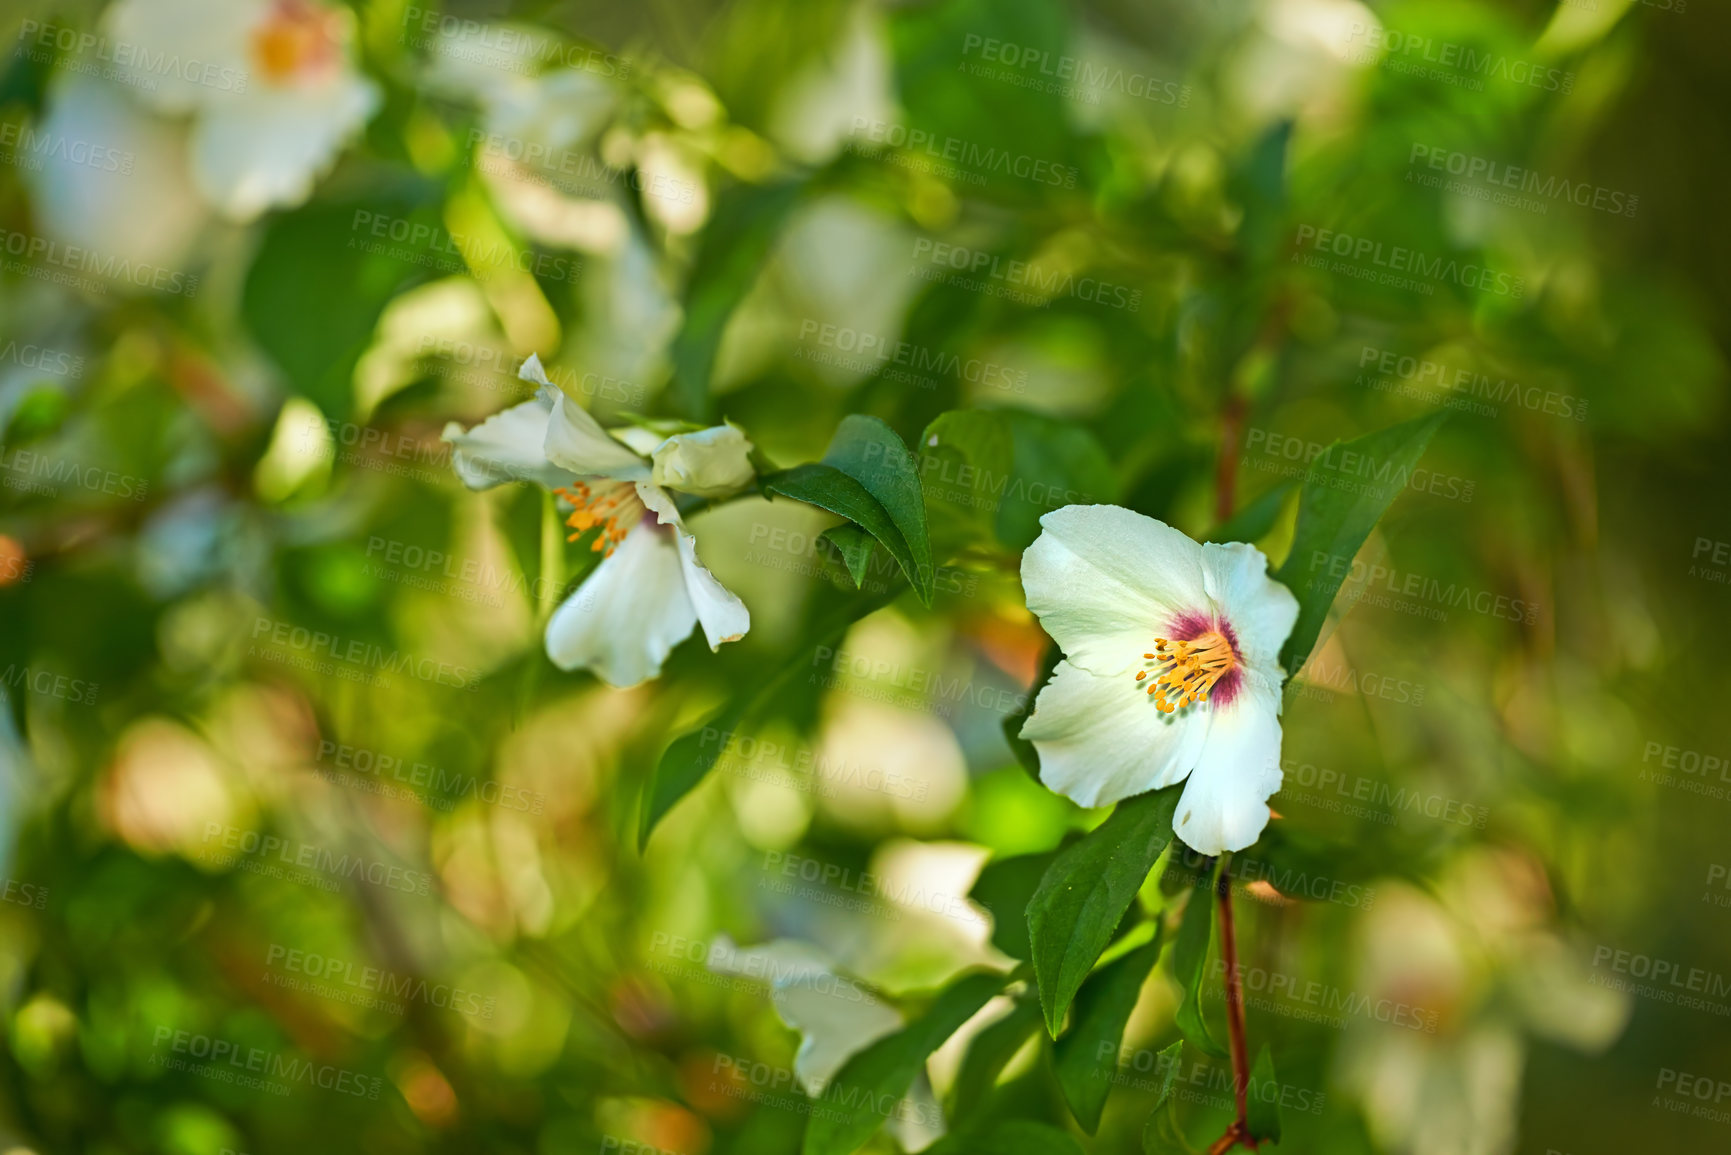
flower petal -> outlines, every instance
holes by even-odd
[[[253,220],[271,206],[300,204],[310,195],[315,178],[330,166],[348,138],[366,122],[380,105],[380,91],[371,81],[346,73],[316,87],[274,88],[264,86],[207,107],[192,129],[193,174],[200,191],[228,217],[243,222]]]
[[[251,76],[249,44],[254,29],[269,17],[270,5],[262,0],[117,0],[105,13],[103,30],[114,43],[112,70],[128,92],[159,112],[178,114],[236,99],[257,79]],[[197,62],[196,67],[176,68],[170,62]]]
[[[705,497],[716,497],[738,492],[754,479],[755,471],[749,459],[753,446],[741,430],[729,423],[690,433],[676,434],[662,442],[653,452],[653,481],[657,485]]]
[[[625,481],[641,481],[650,478],[650,468],[643,459],[608,434],[593,417],[548,379],[537,355],[532,354],[520,369],[519,377],[552,391],[555,402],[545,438],[544,451],[548,459],[582,477],[601,477]]]
[[[1207,543],[1202,546],[1203,579],[1209,597],[1234,629],[1239,652],[1251,668],[1278,683],[1285,677],[1279,666],[1279,653],[1294,625],[1299,609],[1296,597],[1288,587],[1269,576],[1267,559],[1257,548],[1246,543]]]
[[[555,398],[548,394],[549,386],[533,399],[502,410],[466,432],[458,422],[447,423],[441,439],[453,445],[452,464],[462,481],[471,489],[486,489],[507,481],[526,480],[551,488],[572,484],[576,477],[549,462],[542,449]]]
[[[1211,711],[1207,739],[1188,778],[1174,817],[1174,830],[1180,839],[1200,854],[1211,855],[1245,848],[1257,840],[1269,819],[1268,798],[1279,789],[1283,776],[1280,764],[1281,728],[1279,720],[1280,700],[1278,685],[1252,676],[1229,709]]]
[[[750,613],[741,600],[718,581],[697,558],[695,538],[687,531],[671,496],[656,486],[639,482],[636,486],[640,501],[658,516],[660,526],[672,526],[676,534],[679,556],[684,572],[686,590],[712,651],[724,643],[740,640],[750,628]]]
[[[1162,714],[1140,684],[1127,675],[1098,675],[1064,660],[1036,699],[1035,709],[1022,728],[1020,736],[1033,742],[1039,755],[1041,782],[1086,808],[1103,805],[1181,781],[1197,759],[1210,725],[1207,711],[1192,706],[1173,714]]]
[[[1070,505],[1041,517],[1042,533],[1023,555],[1022,581],[1028,604],[1071,663],[1100,674],[1118,674],[1130,669],[1179,612],[1199,610],[1206,605],[1199,546],[1183,533],[1159,521],[1120,507]]]
[[[549,658],[562,669],[588,668],[608,684],[625,689],[657,676],[670,650],[690,633],[697,617],[686,591],[683,565],[673,535],[645,520],[629,531],[615,551],[559,606],[548,623],[544,640]]]

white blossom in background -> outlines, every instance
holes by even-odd
[[[129,59],[145,62],[161,59],[196,60],[201,68],[168,69],[135,62],[124,66],[131,74],[127,89],[162,115],[190,117],[191,177],[206,200],[231,219],[248,222],[272,207],[298,205],[310,195],[314,183],[380,105],[379,89],[356,70],[352,59],[353,17],[349,10],[309,0],[119,0],[107,10],[103,33],[113,42],[127,46]]]

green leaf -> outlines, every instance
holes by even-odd
[[[900,532],[883,506],[858,480],[827,464],[808,463],[761,478],[760,487],[766,495],[788,497],[843,516],[884,544],[903,566],[904,572],[911,563],[911,556]]]
[[[1014,463],[1014,441],[1008,420],[1000,412],[981,410],[952,410],[939,415],[923,431],[919,448],[921,468],[933,541],[942,545],[940,552],[954,553],[971,546],[996,545],[995,514]]]
[[[821,1097],[822,1110],[813,1112],[805,1134],[802,1155],[852,1155],[886,1122],[879,1103],[900,1103],[923,1068],[928,1057],[1008,983],[1010,975],[976,972],[955,980],[938,996],[924,1016],[851,1056],[826,1086]]]
[[[1049,1033],[1056,1038],[1069,1004],[1113,936],[1147,874],[1172,836],[1172,819],[1183,784],[1121,801],[1105,822],[1061,853],[1049,869],[1028,905],[1027,918],[1039,991]]]
[[[1020,732],[1028,717],[1032,715],[1039,693],[1050,679],[1062,655],[1060,647],[1048,640],[1036,678],[1023,703],[1003,719],[1002,728],[1006,742],[1019,763],[1038,781],[1040,772],[1038,753],[1032,742],[1021,737]]]
[[[986,1105],[1003,1070],[1040,1026],[1041,1014],[1037,999],[1018,999],[1008,1014],[979,1031],[970,1043],[948,1097],[947,1109],[952,1121],[962,1125],[977,1111]]]
[[[1024,1119],[1003,1119],[990,1124],[981,1130],[953,1135],[926,1149],[925,1155],[1083,1155],[1083,1149],[1073,1136],[1056,1127]]]
[[[1118,958],[1089,977],[1076,996],[1071,1025],[1054,1046],[1054,1070],[1073,1116],[1088,1134],[1095,1134],[1118,1067],[1118,1054],[1126,1025],[1147,979],[1158,960],[1163,945],[1159,926],[1151,942]]]
[[[1281,652],[1281,662],[1289,679],[1301,669],[1317,640],[1332,603],[1357,552],[1396,496],[1446,415],[1439,413],[1377,431],[1347,442],[1337,442],[1312,462],[1302,487],[1293,545],[1276,578],[1293,590],[1300,605],[1297,621]],[[1385,485],[1370,485],[1337,466],[1350,453],[1372,463],[1377,475],[1391,478]]]
[[[763,186],[737,183],[719,194],[709,226],[704,228],[684,298],[684,324],[669,348],[675,377],[668,393],[679,410],[689,419],[707,424],[714,414],[709,381],[726,326],[737,306],[752,288],[782,227],[799,198],[804,184],[796,181]]]
[[[1202,1011],[1202,992],[1213,925],[1213,885],[1197,886],[1190,895],[1173,948],[1173,971],[1183,993],[1176,1019],[1179,1028],[1190,1042],[1212,1057],[1227,1058],[1227,1053],[1210,1035]]]
[[[935,577],[926,520],[924,495],[914,459],[898,435],[880,418],[856,414],[845,417],[834,434],[822,462],[856,480],[881,504],[898,532],[904,553],[896,553],[895,544],[876,534],[896,556],[923,605],[931,606]]]
[[[419,265],[368,249],[374,241],[368,228],[355,229],[356,220],[385,217],[424,227],[429,238],[449,238],[435,212],[398,202],[387,207],[310,205],[269,220],[244,284],[240,309],[251,334],[285,373],[295,392],[312,400],[331,418],[346,419],[352,408],[354,367],[372,340],[379,317],[392,297],[429,276]]]
[[[868,570],[871,554],[877,540],[868,532],[855,523],[850,522],[832,527],[819,536],[834,547],[841,558],[855,588],[859,588]]]
[[[1280,1095],[1271,1050],[1265,1043],[1251,1072],[1247,1105],[1247,1122],[1251,1135],[1259,1141],[1270,1141],[1278,1144],[1281,1138]]]
[[[1066,505],[1106,503],[1115,500],[1118,486],[1109,456],[1093,434],[1072,423],[1025,412],[1006,410],[1002,414],[1012,433],[1013,457],[1010,476],[992,481],[993,488],[1002,490],[998,504],[997,529],[1002,543],[1017,551],[1032,543],[1040,531],[1039,518]]]
[[[1000,950],[1015,959],[1030,960],[1032,955],[1026,913],[1029,902],[1059,852],[1053,851],[994,859],[983,868],[968,895],[992,915],[994,926],[991,942]]]
[[[1283,481],[1248,504],[1204,537],[1204,542],[1255,542],[1271,531],[1295,485],[1293,481]]]
[[[1158,1053],[1155,1068],[1160,1080],[1156,1100],[1143,1129],[1142,1144],[1145,1155],[1190,1155],[1178,1128],[1170,1092],[1180,1071],[1182,1044],[1180,1039]]]

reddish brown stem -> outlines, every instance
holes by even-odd
[[[1249,1079],[1249,1063],[1246,1045],[1241,977],[1238,962],[1232,904],[1229,866],[1221,865],[1217,885],[1221,932],[1222,954],[1225,972],[1226,1003],[1231,1059],[1233,1066],[1236,1120],[1210,1151],[1210,1155],[1218,1155],[1240,1142],[1254,1151],[1258,1147],[1249,1130],[1247,1106]]]

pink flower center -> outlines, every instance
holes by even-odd
[[[1153,667],[1139,671],[1136,676],[1138,683],[1148,679],[1147,692],[1154,697],[1157,708],[1165,714],[1197,702],[1206,702],[1218,683],[1232,675],[1240,668],[1240,660],[1232,640],[1220,629],[1209,629],[1187,639],[1175,640],[1156,638],[1156,651],[1142,655]],[[1237,682],[1233,677],[1228,685],[1222,687],[1223,695],[1229,700],[1231,687]]]

